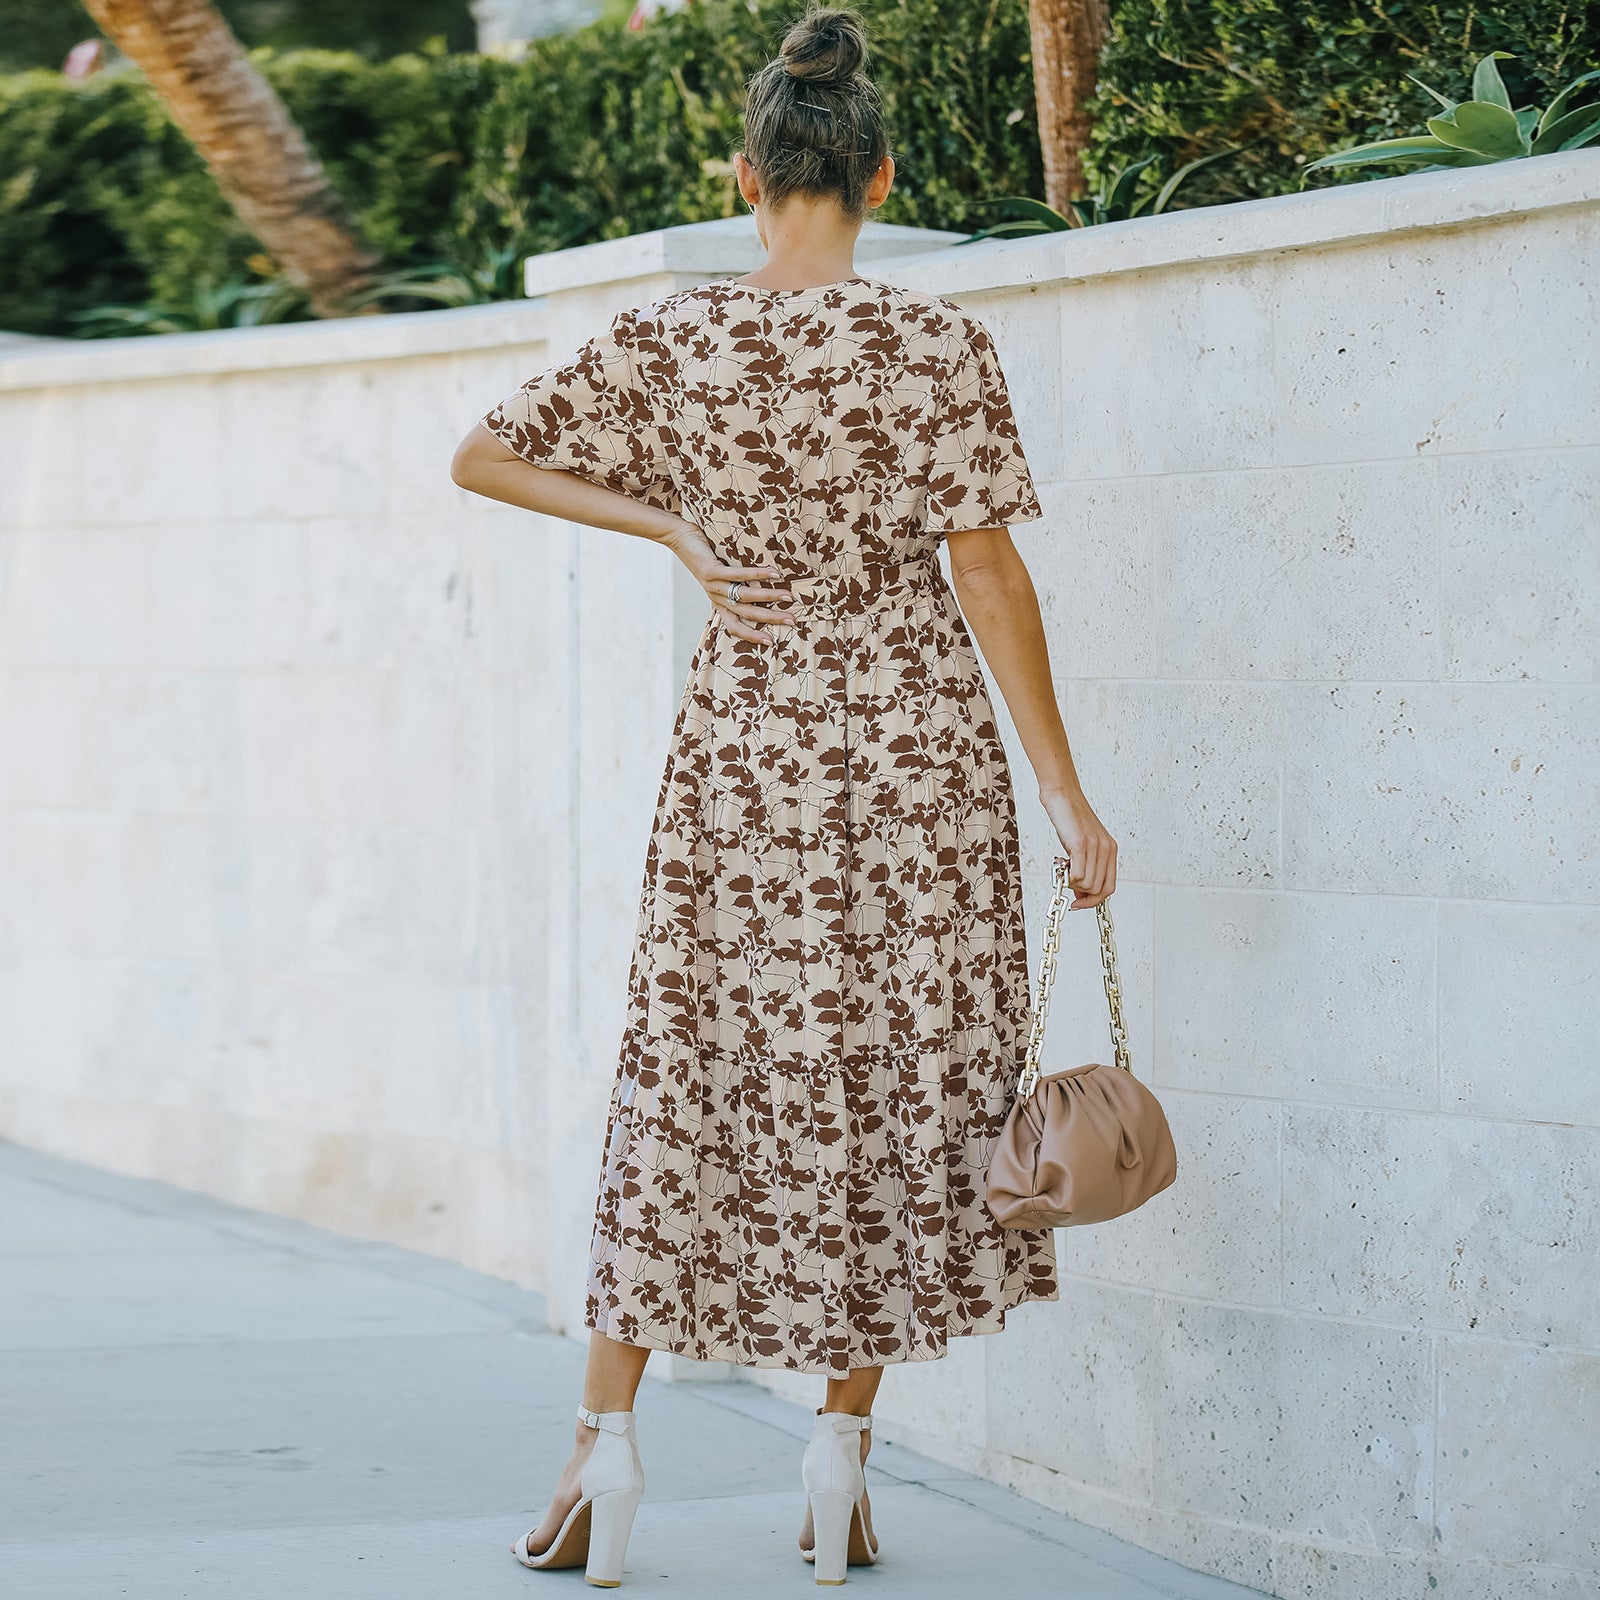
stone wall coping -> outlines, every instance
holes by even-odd
[[[110,382],[127,382],[366,362],[540,343],[547,339],[551,313],[547,299],[399,314],[387,314],[229,330],[83,341],[59,339],[12,353],[0,347],[0,392]]]
[[[1171,212],[1048,235],[975,243],[928,259],[886,264],[878,274],[905,287],[949,295],[1078,282],[1131,273],[1357,243],[1382,235],[1401,236],[1427,230],[1487,224],[1547,210],[1600,204],[1600,150],[1582,150],[1511,160],[1482,167],[1376,178],[1293,194]]]
[[[532,296],[667,275],[704,279],[753,271],[766,259],[751,215],[672,227],[529,257],[525,261],[525,293]],[[942,259],[950,246],[966,238],[966,234],[868,221],[862,228],[855,251],[858,265],[936,253]]]

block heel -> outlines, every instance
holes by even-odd
[[[871,1425],[871,1416],[817,1411],[813,1434],[802,1463],[802,1474],[813,1525],[813,1547],[801,1554],[814,1563],[817,1584],[834,1585],[845,1583],[849,1564],[877,1564],[877,1545],[869,1541],[861,1505],[866,1489],[864,1471],[860,1456],[860,1434]]]
[[[642,1496],[642,1487],[612,1490],[595,1497],[592,1506],[585,1575],[588,1582],[596,1586],[613,1587],[620,1585],[627,1545],[636,1510]]]
[[[837,1585],[846,1582],[851,1525],[857,1510],[857,1500],[848,1490],[819,1489],[810,1491],[809,1500],[813,1523],[815,1580],[818,1584]]]
[[[596,1413],[579,1406],[578,1418],[600,1431],[580,1474],[580,1496],[547,1549],[536,1555],[529,1553],[527,1533],[511,1546],[512,1552],[525,1567],[560,1569],[584,1565],[586,1581],[598,1587],[619,1587],[633,1520],[644,1489],[644,1474],[637,1444],[633,1411]]]

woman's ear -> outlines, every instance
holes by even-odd
[[[865,201],[869,208],[875,208],[882,205],[891,190],[896,169],[893,157],[886,154],[883,158],[868,184],[865,193]]]
[[[759,203],[761,197],[759,184],[755,169],[741,150],[733,154],[732,161],[733,170],[741,196],[752,209]]]

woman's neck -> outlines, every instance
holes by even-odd
[[[832,198],[791,195],[775,215],[757,210],[758,234],[768,253],[767,262],[743,280],[756,288],[795,289],[827,284],[856,276],[854,254],[861,223],[850,221]]]

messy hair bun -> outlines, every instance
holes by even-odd
[[[775,209],[791,194],[832,195],[851,218],[865,215],[865,189],[888,150],[879,94],[866,72],[867,44],[861,17],[849,9],[813,7],[787,32],[777,57],[754,75],[748,86],[744,116],[745,152],[760,180],[764,202]]]
[[[788,76],[810,82],[843,84],[864,67],[867,51],[864,31],[859,17],[853,12],[834,9],[812,11],[791,29],[783,43],[778,58]]]

